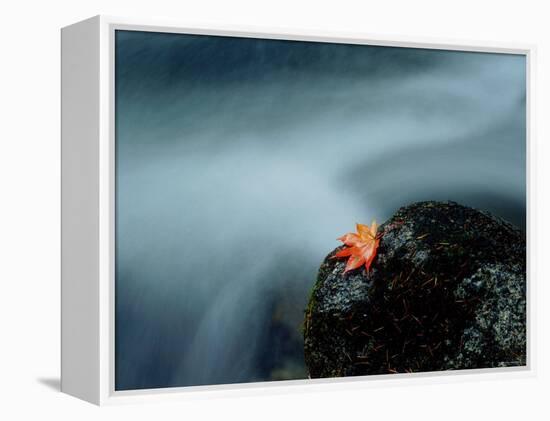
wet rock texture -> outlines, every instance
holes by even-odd
[[[526,365],[526,258],[524,234],[509,223],[483,212],[451,202],[421,202],[402,208],[388,221],[378,229],[382,236],[377,256],[369,273],[362,268],[344,274],[345,259],[331,258],[340,247],[330,253],[320,267],[317,281],[312,291],[304,322],[305,361],[311,378],[515,366]]]

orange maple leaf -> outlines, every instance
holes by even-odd
[[[349,233],[337,239],[344,243],[347,247],[336,253],[333,258],[349,257],[345,268],[344,273],[358,268],[364,264],[367,271],[368,271],[376,255],[379,244],[379,238],[377,234],[378,226],[374,220],[370,226],[362,224],[356,224],[357,233]]]

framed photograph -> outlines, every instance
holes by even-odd
[[[99,16],[62,29],[62,391],[97,404],[185,396],[190,392],[233,393],[277,387],[292,391],[319,385],[370,384],[371,380],[395,382],[435,381],[442,376],[513,376],[533,373],[529,261],[530,217],[530,63],[533,47],[380,38],[354,34],[331,34],[231,27],[191,28],[172,23],[139,21]]]

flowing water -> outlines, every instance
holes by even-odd
[[[492,212],[525,228],[526,177],[525,112],[525,60],[522,56],[162,34],[118,31],[116,43],[116,388],[127,389],[210,384],[307,377],[302,357],[301,320],[321,260],[337,245],[336,237],[354,229],[355,222],[385,221],[400,206],[419,200],[451,200]]]

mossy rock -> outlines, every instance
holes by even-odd
[[[381,239],[377,255],[369,272],[362,267],[344,274],[345,260],[332,258],[341,246],[330,253],[320,267],[317,280],[311,295],[304,322],[305,361],[311,378],[516,366],[526,365],[526,254],[524,233],[510,224],[489,214],[451,202],[421,202],[402,208],[378,229]]]

